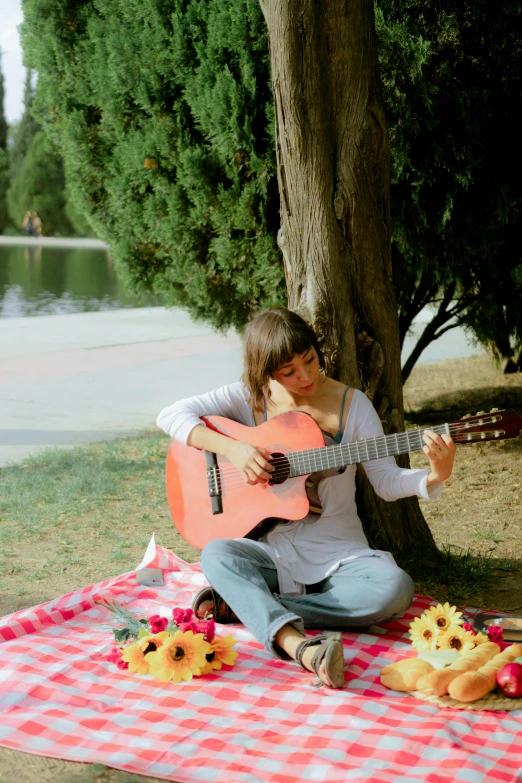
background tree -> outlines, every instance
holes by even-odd
[[[1,64],[1,51],[0,53],[0,233],[1,235],[9,223],[7,207],[7,190],[9,186],[9,167],[7,149],[8,127],[4,112],[4,79]]]
[[[33,137],[9,190],[9,205],[11,218],[16,226],[20,226],[27,210],[36,211],[42,220],[43,233],[51,236],[68,235],[74,234],[74,230],[66,214],[67,202],[63,166],[61,161],[50,147],[41,129]]]
[[[46,137],[33,112],[35,74],[33,69],[27,68],[24,91],[24,110],[20,120],[13,129],[11,147],[9,151],[10,173],[10,186],[7,193],[7,201],[10,219],[17,228],[21,227],[24,216],[27,211],[37,211],[42,221],[43,232],[48,235],[73,235],[77,233],[81,235],[92,234],[87,220],[70,201],[61,156]]]
[[[399,329],[392,277],[390,231],[390,152],[378,63],[373,0],[324,0],[320,5],[310,0],[260,0],[268,28],[276,119],[276,141],[279,189],[281,196],[281,227],[277,236],[284,259],[290,309],[299,311],[321,336],[329,374],[364,390],[373,401],[386,432],[394,433],[404,429]],[[415,550],[420,541],[426,555],[436,548],[415,499],[384,503],[370,488],[363,471],[359,470],[357,503],[368,537],[375,546],[398,553]],[[406,455],[397,459],[403,465],[409,464]]]
[[[17,176],[23,164],[24,159],[28,152],[32,140],[37,132],[41,130],[41,126],[32,113],[32,107],[34,99],[35,87],[34,89],[35,73],[33,68],[26,68],[26,72],[24,84],[23,111],[22,116],[20,120],[13,129],[12,145],[9,156],[10,162],[11,175],[13,179]]]
[[[168,304],[186,307],[194,317],[208,320],[217,328],[243,324],[254,307],[285,301],[285,291],[281,260],[276,244],[279,204],[275,166],[273,123],[266,30],[257,0],[218,1],[100,0],[96,3],[47,0],[25,0],[22,39],[25,55],[39,73],[35,110],[62,153],[72,197],[79,210],[88,215],[96,234],[107,241],[133,290],[160,292]]]
[[[444,332],[458,325],[466,325],[482,343],[492,345],[501,356],[508,357],[522,338],[522,256],[518,239],[521,229],[522,188],[515,154],[522,131],[519,105],[522,89],[522,6],[508,2],[429,0],[378,0],[377,23],[381,64],[392,145],[392,238],[394,281],[400,308],[401,344],[416,315],[429,303],[436,310],[403,368],[405,380],[425,347]]]

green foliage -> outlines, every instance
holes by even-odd
[[[23,159],[20,167],[13,179],[8,194],[10,216],[15,225],[20,226],[27,210],[37,212],[42,221],[43,233],[49,235],[69,235],[73,233],[72,227],[65,215],[66,198],[63,167],[60,160],[50,148],[43,133],[40,129],[32,138],[27,153]]]
[[[2,234],[9,223],[7,204],[7,193],[10,181],[8,156],[4,149],[0,148],[0,235]]]
[[[438,303],[438,323],[431,336],[435,338],[453,315],[472,328],[481,341],[495,343],[503,355],[511,355],[510,338],[522,339],[522,309],[519,304],[522,291],[522,263],[517,241],[521,226],[522,195],[516,158],[522,127],[519,109],[522,72],[522,6],[504,1],[492,4],[486,0],[457,3],[447,0],[379,0],[376,17],[385,98],[389,115],[392,152],[392,204],[394,269],[403,337],[415,315],[429,302]]]
[[[7,152],[7,144],[8,128],[4,112],[4,79],[1,67],[1,50],[0,53],[0,236],[8,225],[7,196],[7,190],[9,186],[9,166]]]
[[[33,115],[32,110],[32,106],[34,98],[34,92],[33,83],[34,77],[32,68],[27,68],[24,86],[24,109],[22,117],[13,129],[12,138],[12,145],[9,153],[11,173],[13,179],[17,176],[22,167],[26,155],[27,155],[32,139],[41,127]]]
[[[168,304],[187,307],[194,317],[209,320],[217,327],[243,324],[253,307],[284,301],[283,271],[276,244],[278,204],[266,30],[257,0],[172,0],[98,0],[94,2],[24,0],[23,49],[39,74],[35,112],[63,152],[67,178],[76,207],[87,216],[97,235],[110,243],[116,260],[133,289],[161,293]]]
[[[4,112],[4,78],[1,66],[1,49],[0,52],[0,150],[7,150],[7,143],[8,127]]]

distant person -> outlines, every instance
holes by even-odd
[[[31,211],[28,210],[25,214],[22,224],[22,228],[23,228],[26,234],[31,235],[33,230],[32,215]]]
[[[33,211],[31,215],[32,230],[32,234],[36,239],[42,235],[42,223],[40,218],[37,212]]]

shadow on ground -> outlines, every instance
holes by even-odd
[[[516,387],[491,386],[473,389],[461,389],[439,394],[424,400],[422,406],[417,410],[408,410],[405,414],[408,421],[412,424],[432,424],[459,419],[468,414],[473,415],[480,411],[490,412],[491,408],[508,409],[513,409],[522,415],[522,388]]]

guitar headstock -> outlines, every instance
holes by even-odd
[[[474,416],[466,416],[450,425],[450,432],[455,442],[459,443],[480,442],[516,438],[522,429],[522,417],[511,409],[501,410],[494,408],[488,413],[480,411]]]

